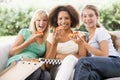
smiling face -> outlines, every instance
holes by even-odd
[[[64,30],[65,29],[69,29],[71,25],[71,20],[70,16],[67,11],[61,11],[58,13],[58,17],[57,20],[58,26],[62,26]]]
[[[41,15],[37,18],[36,19],[35,23],[36,29],[37,31],[41,29],[43,32],[44,32],[48,24],[48,19],[46,15]]]
[[[98,21],[98,17],[93,10],[89,9],[84,9],[82,13],[82,20],[84,24],[87,28],[96,27],[97,21]]]

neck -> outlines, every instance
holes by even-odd
[[[93,28],[89,28],[87,29],[90,35],[93,34],[94,34],[94,33],[96,29],[96,27],[91,27]]]
[[[71,32],[72,33],[73,32],[69,29],[70,30],[62,30],[62,34],[61,32],[62,38],[61,36],[60,42],[65,42],[70,40],[68,36]]]

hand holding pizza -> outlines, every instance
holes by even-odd
[[[84,43],[84,38],[83,40],[84,36],[81,32],[74,31],[76,32],[74,32],[69,34],[69,38],[76,42],[77,44],[81,44]]]

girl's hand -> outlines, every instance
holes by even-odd
[[[69,54],[56,54],[56,59],[61,59],[62,60]]]
[[[81,44],[85,42],[83,38],[85,37],[83,36],[80,37],[78,34],[71,34],[69,35],[70,39],[71,39],[75,42],[80,45]]]
[[[40,40],[42,38],[43,34],[32,34],[28,40],[32,43],[35,42],[37,42],[38,38]]]
[[[54,32],[53,36],[54,34],[54,38],[53,42],[58,43],[59,41],[62,37],[62,32],[63,28],[62,27],[58,27],[54,29]]]

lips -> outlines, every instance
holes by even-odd
[[[41,25],[37,26],[40,28],[43,28],[45,26],[39,26]]]
[[[69,24],[65,24],[61,26],[64,28],[68,26],[68,25]]]

